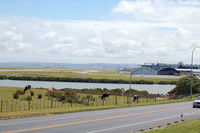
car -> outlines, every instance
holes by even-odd
[[[198,96],[196,100],[193,101],[193,108],[200,107],[200,96]]]

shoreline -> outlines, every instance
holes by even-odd
[[[118,79],[120,80],[112,79],[102,79],[86,78],[76,78],[60,77],[44,77],[40,76],[39,78],[39,76],[35,77],[25,76],[18,76],[20,77],[14,76],[6,76],[2,75],[1,77],[0,75],[0,80],[19,80],[24,81],[22,80],[29,81],[46,81],[63,82],[71,82],[88,83],[107,83],[124,84],[129,84],[130,82],[131,81],[124,80]],[[163,80],[162,82],[162,80],[157,82],[152,80],[133,80],[132,79],[131,84],[158,84],[163,85],[161,84],[165,85],[169,84],[170,85],[175,85],[176,83],[176,81],[167,81]]]

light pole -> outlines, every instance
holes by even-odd
[[[192,99],[192,92],[193,80],[192,82],[193,78],[193,54],[195,50],[195,49],[200,48],[200,47],[196,47],[192,50],[191,63],[191,74],[190,87],[190,99]]]
[[[130,76],[130,80],[129,93],[129,105],[131,105],[131,82],[133,71],[131,71]]]

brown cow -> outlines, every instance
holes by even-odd
[[[49,88],[48,91],[49,93],[53,92],[53,87],[51,88]]]

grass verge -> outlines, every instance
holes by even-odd
[[[165,127],[166,128],[157,129],[149,131],[144,132],[147,133],[200,133],[200,120],[190,120],[192,121],[187,121],[177,124]]]

